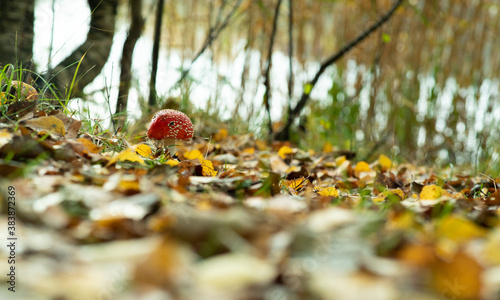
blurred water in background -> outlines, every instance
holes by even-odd
[[[423,125],[413,131],[420,147],[427,143],[441,144],[447,137],[464,143],[470,153],[477,151],[481,131],[489,127],[494,128],[500,118],[499,79],[484,79],[479,85],[479,90],[474,87],[460,87],[453,78],[449,78],[443,88],[437,87],[434,77],[408,72],[407,79],[417,75],[420,83],[419,100],[411,99],[416,105],[417,121],[422,122],[431,117],[435,118],[436,134],[433,141],[426,140],[425,128]],[[245,60],[245,39],[234,44],[234,57],[215,61],[211,58],[210,51],[206,51],[191,67],[190,76],[193,84],[190,88],[190,99],[192,104],[201,109],[206,109],[210,101],[224,119],[233,117],[237,99],[243,98],[242,104],[237,112],[243,116],[253,113],[255,122],[260,123],[266,118],[262,103],[265,88],[261,76],[261,52],[252,50],[250,57],[249,74],[243,92],[241,79]],[[49,63],[53,66],[62,60],[85,40],[88,29],[90,11],[84,1],[59,0],[55,2],[55,21],[52,51],[52,59],[48,60],[51,40],[52,16],[52,0],[38,0],[35,11],[35,26],[34,59],[40,73],[46,70]],[[69,107],[81,111],[88,110],[88,117],[109,121],[110,116],[115,110],[118,88],[120,58],[123,44],[128,31],[127,18],[126,5],[120,5],[116,30],[110,57],[101,74],[84,91],[92,101],[72,100]],[[332,81],[338,74],[336,67],[331,67],[321,78],[311,94],[311,98],[317,100],[322,107],[327,107],[332,101],[332,97],[342,98],[351,97],[355,94],[356,77],[363,77],[363,87],[359,94],[360,116],[365,118],[370,107],[371,85],[374,77],[365,66],[358,64],[353,60],[349,60],[343,75],[345,79],[344,91],[335,95],[331,95]],[[132,118],[139,118],[141,113],[139,98],[146,99],[149,92],[148,86],[150,77],[152,42],[151,26],[146,26],[144,35],[137,42],[134,53],[133,64],[134,81],[130,91],[128,112]],[[165,50],[166,44],[160,51],[157,85],[157,93],[163,97],[180,97],[181,89],[171,89],[180,76],[180,70],[190,66],[184,62],[181,53],[174,49]],[[280,120],[288,103],[287,76],[289,71],[287,55],[276,50],[273,55],[272,82],[272,117],[274,121]],[[319,62],[306,62],[303,66],[295,61],[294,68],[296,72],[294,90],[295,100],[299,97],[306,82],[312,78],[319,67]],[[452,104],[453,97],[457,94],[466,99],[466,106],[458,108],[466,111],[467,120],[458,122],[455,129],[447,127],[447,121],[454,108]],[[388,110],[384,110],[384,105],[379,105],[374,126],[380,132],[384,130],[389,117]],[[367,137],[362,130],[357,130],[355,138],[361,141]],[[449,149],[438,154],[443,159],[447,157]],[[144,5],[153,7],[151,1],[145,1]],[[434,99],[430,92],[437,93]],[[387,96],[381,95],[379,101]]]

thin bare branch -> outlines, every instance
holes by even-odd
[[[380,27],[386,22],[387,22],[404,0],[396,0],[389,11],[380,17],[380,19],[353,40],[346,45],[338,52],[325,60],[322,64],[312,80],[308,83],[308,88],[304,89],[303,93],[298,103],[290,112],[287,117],[287,121],[282,129],[275,137],[275,139],[282,140],[288,140],[291,126],[296,118],[302,111],[309,99],[310,93],[315,86],[321,76],[328,67],[341,58],[348,52]]]

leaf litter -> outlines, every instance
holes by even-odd
[[[2,190],[14,185],[16,191],[17,233],[22,244],[18,250],[20,274],[18,296],[28,299],[204,299],[498,299],[500,292],[500,238],[498,179],[457,174],[440,175],[425,167],[396,163],[383,154],[373,162],[356,161],[351,153],[336,152],[331,144],[325,145],[323,152],[297,148],[289,143],[267,143],[250,134],[231,137],[226,129],[215,131],[212,141],[176,145],[174,157],[166,151],[157,151],[145,137],[134,145],[123,136],[80,132],[81,122],[60,112],[47,114],[36,110],[24,116],[17,126],[3,124],[0,133],[0,164]],[[6,271],[7,251],[2,248],[2,261]],[[0,297],[8,299],[7,288],[1,288]],[[4,214],[0,223],[4,228],[8,220]]]

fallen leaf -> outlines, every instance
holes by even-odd
[[[446,299],[481,299],[481,292],[483,267],[474,259],[468,255],[462,252],[459,252],[448,261],[437,260],[430,267],[434,276],[431,283],[437,293]]]
[[[76,140],[76,141],[84,145],[87,150],[91,153],[95,153],[93,154],[99,153],[102,149],[104,147],[100,147],[96,145],[86,138],[80,138]]]
[[[199,159],[202,166],[202,175],[204,176],[213,177],[217,175],[217,170],[216,172],[211,161],[209,160],[203,159]]]
[[[168,160],[163,164],[165,164],[171,166],[175,166],[179,165],[180,162],[176,160],[170,159]]]
[[[392,161],[386,156],[382,154],[379,157],[378,161],[380,165],[381,165],[383,169],[389,169],[392,165]]]
[[[230,253],[213,257],[202,261],[195,264],[193,274],[196,280],[203,288],[212,290],[213,289],[224,292],[229,291],[236,291],[253,286],[263,285],[271,282],[277,276],[277,268],[267,261],[244,253]]]
[[[458,243],[462,243],[474,238],[483,237],[486,233],[484,229],[480,227],[473,222],[464,218],[453,215],[450,215],[439,222],[436,229],[436,233],[437,237],[441,238],[445,238],[454,242]]]
[[[443,195],[443,191],[442,188],[436,185],[427,185],[423,187],[421,192],[420,193],[420,199],[423,200],[434,200],[439,198]]]
[[[145,158],[151,158],[153,150],[152,152],[152,150],[148,145],[144,144],[138,144],[140,145],[136,145],[135,148],[136,153]]]
[[[137,162],[143,165],[145,165],[144,159],[139,156],[135,151],[136,150],[132,147],[124,150],[110,159],[106,166],[109,166],[119,161],[125,162],[123,161]]]
[[[188,152],[184,153],[184,157],[189,160],[193,160],[201,158],[203,158],[203,154],[197,149],[195,149]]]
[[[290,147],[285,145],[286,146],[283,146],[279,149],[278,154],[282,159],[286,159],[286,158],[288,154],[292,154],[294,151]]]
[[[318,194],[322,196],[327,196],[338,197],[338,190],[334,187],[328,187],[324,188],[318,188]]]
[[[0,148],[9,143],[12,139],[12,135],[7,129],[3,129],[1,130],[0,131]]]
[[[228,133],[227,129],[223,128],[221,128],[215,135],[214,133],[213,140],[217,142],[222,140],[228,137]]]
[[[30,128],[40,134],[45,134],[47,133],[52,134],[56,134],[62,137],[64,137],[66,130],[62,121],[58,118],[54,116],[47,116],[43,117],[31,119],[24,122],[25,126]]]

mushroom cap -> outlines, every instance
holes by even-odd
[[[156,140],[171,139],[183,140],[188,141],[192,139],[194,134],[194,130],[193,125],[191,121],[187,115],[179,111],[171,109],[165,109],[156,113],[151,120],[147,133],[148,138]]]

